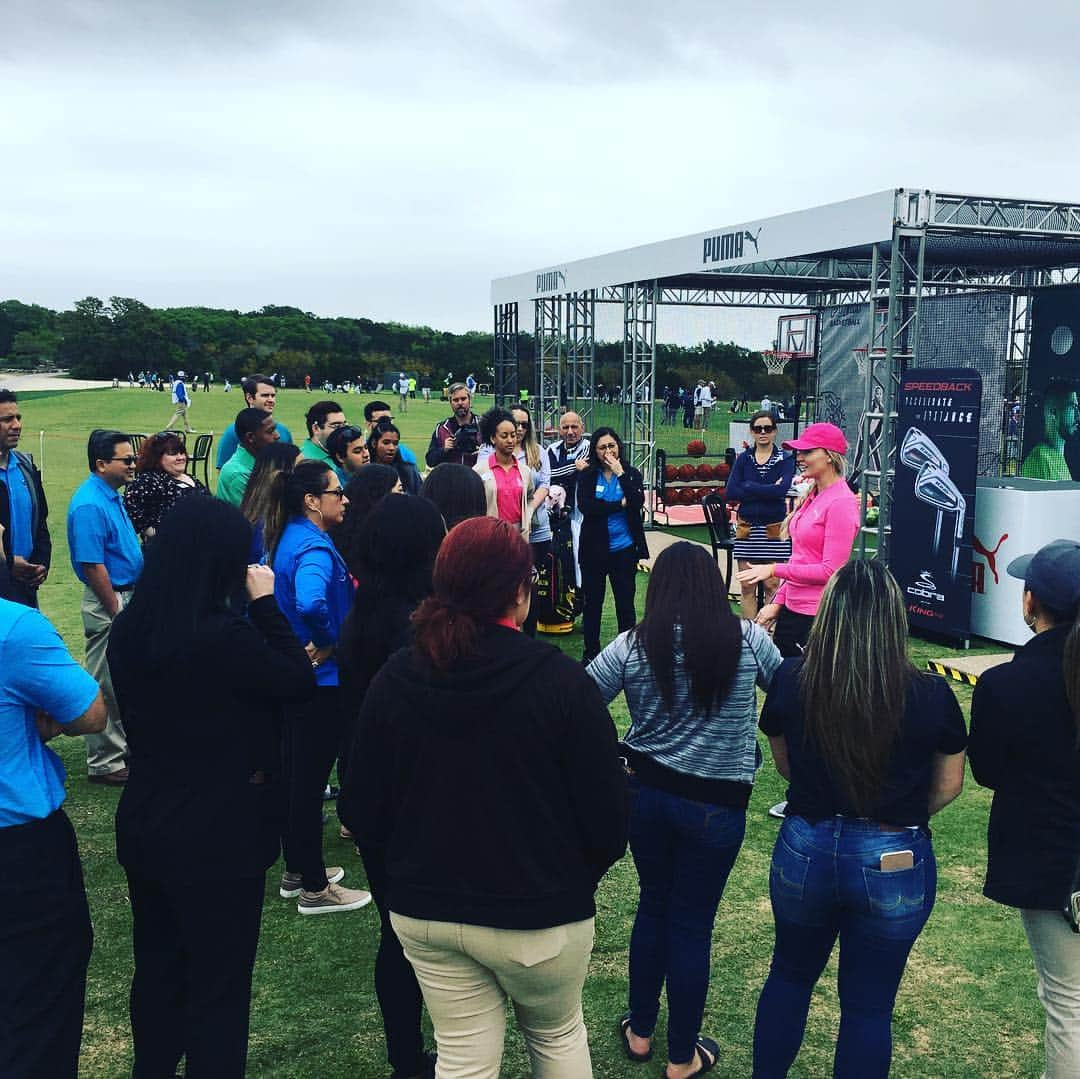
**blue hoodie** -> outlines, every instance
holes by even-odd
[[[354,587],[345,565],[329,537],[314,524],[300,516],[287,522],[273,558],[275,598],[298,639],[305,645],[310,641],[318,647],[337,644],[343,622],[351,607]],[[337,655],[333,655],[316,669],[317,685],[338,685]]]

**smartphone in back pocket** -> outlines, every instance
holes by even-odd
[[[880,858],[880,871],[885,872],[895,871],[912,868],[914,864],[914,855],[912,850],[902,850],[882,854]]]

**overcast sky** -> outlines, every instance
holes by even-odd
[[[1024,8],[1014,3],[731,3],[719,0],[529,2],[406,0],[377,5],[339,0],[0,0],[0,295],[60,308],[85,295],[131,295],[155,306],[206,305],[247,310],[269,303],[295,305],[318,314],[364,316],[461,330],[490,328],[490,278],[901,185],[1080,201],[1076,58],[1080,6],[1067,0]],[[683,316],[687,328],[760,346],[760,321],[714,313]]]

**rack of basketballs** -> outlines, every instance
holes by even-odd
[[[710,463],[706,444],[700,439],[694,439],[687,443],[686,454],[672,454],[659,447],[656,452],[657,499],[656,510],[665,513],[670,507],[698,505],[709,495],[718,492],[723,493],[736,455],[731,448]]]

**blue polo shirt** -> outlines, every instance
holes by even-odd
[[[0,493],[0,497],[7,497],[9,501],[9,526],[8,549],[12,555],[29,558],[33,549],[32,514],[33,510],[31,496],[24,473],[16,459],[14,451],[9,451],[6,464],[0,466],[0,481],[6,489]]]
[[[609,539],[609,551],[613,553],[631,547],[633,540],[625,510],[621,510],[610,515],[607,519]],[[599,500],[616,503],[621,502],[624,494],[618,478],[614,474],[606,481],[602,472],[598,470],[595,491],[595,497]]]
[[[103,563],[114,587],[134,585],[143,569],[143,556],[138,537],[125,510],[121,496],[97,475],[91,474],[76,490],[69,504],[67,519],[67,535],[72,567],[80,582],[87,583],[82,563]]]
[[[34,716],[39,708],[64,725],[71,722],[87,711],[98,693],[97,682],[72,659],[55,629],[38,611],[0,599],[0,670],[5,671],[0,683],[0,829],[49,817],[64,801],[65,770],[58,756],[41,741]]]

